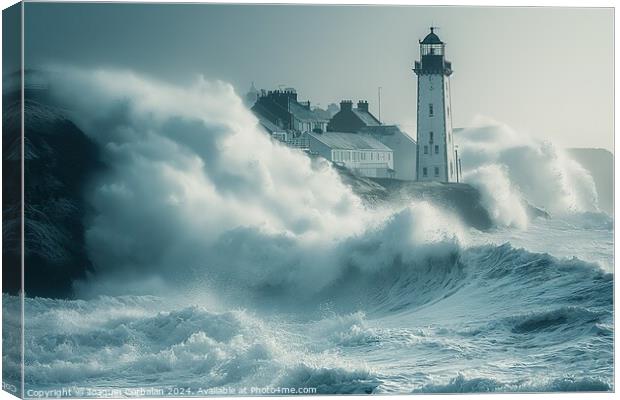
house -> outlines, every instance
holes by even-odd
[[[310,106],[310,102],[298,102],[296,90],[289,88],[284,90],[262,91],[251,110],[255,113],[262,115],[273,123],[285,129],[301,133],[312,131],[326,131],[329,120],[326,116],[313,112]]]
[[[319,155],[328,160],[334,163],[345,167],[357,174],[362,176],[378,178],[389,178],[393,177],[394,167],[393,151],[388,147],[372,137],[367,135],[344,132],[337,132],[329,131],[324,133],[310,132],[306,134],[308,138],[310,152]]]
[[[329,120],[328,130],[342,132],[354,133],[359,131],[362,127],[377,126],[381,125],[380,121],[369,112],[368,102],[360,100],[357,104],[357,108],[353,108],[352,100],[344,100],[340,102],[340,111],[334,115],[330,121]]]
[[[415,140],[395,125],[381,125],[377,126],[370,126],[361,128],[359,132],[361,134],[369,135],[393,150],[394,162],[394,171],[393,179],[406,180],[416,180],[416,155],[417,145]]]
[[[349,100],[343,100],[340,104],[340,110],[330,121],[328,127],[328,131],[332,130],[341,132],[356,133],[362,135],[368,135],[382,143],[388,147],[393,151],[394,161],[394,169],[393,178],[401,180],[416,180],[416,141],[408,135],[400,130],[396,125],[383,125],[369,110],[368,101],[359,100],[357,104],[357,108],[353,108],[353,103]]]
[[[272,138],[272,139],[277,140],[281,142],[286,143],[289,135],[287,131],[281,128],[277,125],[273,123],[261,115],[260,114],[256,114],[257,117],[261,126]]]

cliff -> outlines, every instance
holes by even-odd
[[[467,184],[459,183],[446,184],[437,182],[422,182],[360,177],[353,174],[345,168],[336,167],[344,182],[369,205],[377,205],[381,203],[389,203],[401,205],[414,200],[427,200],[440,207],[459,216],[465,224],[480,230],[487,230],[493,228],[493,223],[487,211],[480,203],[480,194],[477,189]]]

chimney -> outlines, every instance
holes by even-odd
[[[359,100],[357,104],[357,108],[361,111],[369,112],[369,106],[367,101],[363,100]]]
[[[352,111],[352,101],[350,100],[344,100],[340,102],[340,110],[343,111]]]

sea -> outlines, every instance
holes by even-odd
[[[25,298],[25,391],[28,397],[44,397],[52,392],[67,397],[196,396],[216,395],[465,393],[500,392],[613,391],[613,220],[604,214],[586,213],[565,218],[535,219],[525,231],[499,227],[489,232],[469,231],[467,240],[447,257],[431,258],[414,269],[402,267],[398,272],[374,278],[362,296],[350,296],[343,285],[342,298],[336,292],[314,305],[294,303],[277,311],[250,305],[225,307],[184,300],[183,296],[99,296],[86,300]],[[6,334],[4,345],[5,377],[18,378],[18,338]],[[4,295],[5,319],[7,305],[18,299]]]

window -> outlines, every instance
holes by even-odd
[[[438,177],[439,175],[439,167],[434,167],[434,171],[435,177]]]
[[[423,176],[426,177],[427,175],[427,169],[425,166],[423,169]]]
[[[424,154],[428,154],[428,147],[426,144],[424,147]]]
[[[451,160],[450,163],[450,174],[453,175],[454,173],[453,168],[453,164]]]
[[[432,131],[430,131],[429,136],[430,138],[429,141],[431,145],[434,141],[434,132]]]
[[[429,103],[429,116],[433,117],[432,116],[434,115],[433,104],[431,103]]]
[[[439,154],[439,145],[435,145],[435,154]]]
[[[388,153],[388,161],[392,160],[391,159],[391,153]]]

